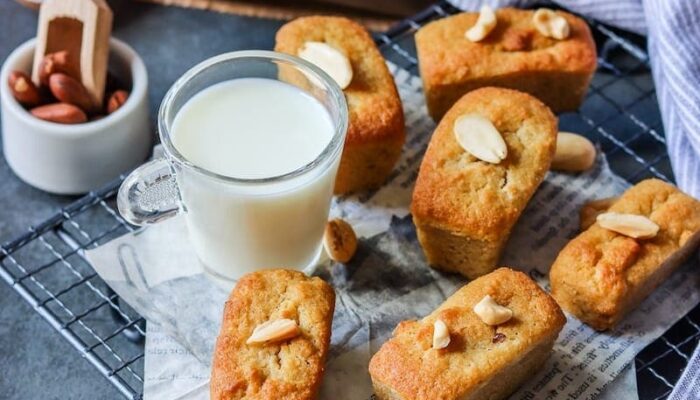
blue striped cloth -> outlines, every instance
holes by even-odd
[[[560,5],[579,14],[589,16],[607,24],[647,36],[652,70],[666,135],[669,154],[677,184],[681,189],[700,199],[700,0],[554,0]],[[700,346],[698,346],[668,400],[700,400]],[[475,11],[485,2],[495,8],[507,6],[532,7],[542,2],[535,0],[449,0],[460,9]]]
[[[700,0],[554,0],[560,5],[579,14],[589,16],[607,24],[647,36],[651,64],[667,140],[668,150],[677,184],[681,189],[700,199]],[[542,2],[537,0],[449,0],[457,7],[466,10],[475,11],[484,3],[496,8],[507,6],[532,7]]]

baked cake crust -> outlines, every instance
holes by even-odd
[[[326,356],[329,346],[335,297],[333,289],[319,277],[310,278],[300,272],[280,269],[262,271],[249,274],[240,279],[225,305],[222,325],[214,354],[210,387],[210,398],[219,400],[246,399],[281,399],[298,400],[315,398],[321,382]],[[293,339],[260,345],[246,343],[256,326],[273,319],[291,318],[298,323],[301,334]]]
[[[572,111],[580,106],[596,67],[597,58],[595,45],[589,28],[583,19],[562,11],[555,11],[568,21],[571,33],[566,40],[558,40],[544,36],[537,31],[532,23],[533,11],[509,8],[495,10],[498,22],[496,27],[484,40],[474,43],[465,38],[464,33],[474,25],[479,13],[463,13],[429,23],[416,33],[416,45],[420,70],[429,111],[434,120],[438,121],[442,116],[465,92],[486,86],[506,87],[529,93],[540,99],[555,112]]]
[[[369,370],[379,400],[468,399],[500,399],[511,393],[546,360],[551,351],[553,343],[566,320],[557,303],[524,273],[507,268],[501,268],[471,282],[457,291],[429,315],[420,320],[403,321],[395,329],[392,336],[370,360]],[[488,326],[474,313],[473,308],[487,294],[492,296],[497,303],[513,310],[513,318],[505,323],[497,326]],[[432,349],[433,322],[439,318],[447,325],[452,339],[445,349]],[[497,333],[505,337],[494,340]]]
[[[349,122],[347,135],[334,190],[335,194],[340,194],[376,188],[382,185],[387,179],[400,155],[405,138],[404,117],[401,102],[394,81],[382,56],[368,32],[359,24],[345,17],[311,16],[296,19],[286,24],[277,32],[275,50],[296,56],[306,41],[320,41],[340,50],[348,57],[353,69],[353,78],[350,84],[344,91],[347,100],[349,112]]]
[[[447,113],[435,130],[421,165],[413,194],[411,210],[421,244],[431,265],[437,268],[461,273],[471,279],[489,272],[496,266],[500,252],[508,237],[512,228],[548,170],[556,147],[557,127],[556,118],[546,106],[532,96],[509,89],[497,88],[482,88],[466,94]],[[497,164],[490,164],[479,160],[464,150],[457,141],[453,132],[454,120],[467,113],[478,113],[489,119],[504,138],[508,151],[506,159]]]
[[[610,207],[609,212],[636,214],[649,218],[660,227],[658,234],[652,239],[635,239],[608,230],[595,223],[571,241],[561,250],[550,271],[550,279],[553,295],[563,308],[594,328],[600,330],[612,328],[629,312],[637,306],[693,253],[700,242],[700,202],[678,190],[675,186],[656,179],[649,179],[641,182],[629,189]]]

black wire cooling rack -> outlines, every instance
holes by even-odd
[[[120,300],[100,278],[84,257],[83,250],[98,246],[133,229],[119,215],[114,204],[114,198],[123,176],[101,190],[92,192],[40,224],[29,228],[24,235],[0,246],[0,276],[36,310],[46,321],[92,364],[126,397],[137,399],[142,397],[143,380],[145,320]],[[673,181],[662,125],[643,38],[629,35],[590,20],[599,51],[599,68],[593,80],[586,101],[578,112],[560,115],[560,128],[586,135],[602,148],[614,172],[633,183],[650,176]],[[700,307],[697,307],[637,356],[636,364],[640,399],[665,399],[677,381],[700,338]],[[413,37],[416,30],[428,22],[459,12],[446,2],[440,2],[401,22],[386,32],[374,37],[386,58],[414,74],[418,74]]]

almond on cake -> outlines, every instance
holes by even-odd
[[[582,102],[597,64],[596,48],[590,30],[585,21],[571,14],[561,11],[552,12],[555,16],[563,18],[568,28],[568,35],[562,39],[546,36],[536,28],[535,17],[536,11],[511,8],[495,9],[495,27],[482,39],[476,42],[472,41],[464,34],[477,24],[480,14],[472,12],[459,14],[432,22],[418,30],[415,37],[419,66],[429,112],[435,121],[439,120],[458,99],[471,90],[487,86],[505,87],[525,92],[537,97],[557,113],[576,110]]]
[[[282,26],[276,36],[275,50],[281,52],[309,59],[327,72],[340,71],[329,75],[337,77],[346,97],[349,111],[349,122],[345,145],[336,179],[334,193],[342,194],[378,188],[385,182],[399,158],[405,138],[404,118],[402,106],[394,81],[385,61],[368,32],[359,24],[346,18],[325,16],[311,16],[296,19]],[[350,75],[346,69],[347,64],[351,68]]]
[[[540,368],[550,355],[555,341],[566,320],[557,303],[533,281],[523,273],[507,268],[500,268],[469,283],[457,291],[429,315],[420,320],[403,321],[395,329],[392,336],[370,360],[369,370],[377,398],[381,400],[420,400],[431,399],[454,400],[504,399]],[[502,309],[508,310],[507,318],[489,319],[503,313]]]
[[[557,121],[553,114],[542,102],[527,94],[509,89],[491,87],[475,90],[462,97],[443,118],[434,132],[421,165],[413,193],[411,209],[419,240],[429,263],[432,267],[449,272],[456,272],[472,279],[492,271],[495,267],[512,228],[549,169],[556,145]]]
[[[553,296],[564,309],[597,330],[604,330],[612,328],[659,286],[696,250],[700,241],[700,202],[684,193],[672,185],[657,179],[647,179],[629,189],[602,214],[597,215],[596,222],[572,240],[562,249],[550,270],[550,279]]]
[[[222,325],[214,353],[210,385],[210,398],[219,400],[248,399],[287,399],[291,400],[314,399],[320,386],[331,335],[331,326],[335,301],[334,291],[327,283],[317,277],[311,278],[298,271],[278,269],[261,271],[248,274],[239,280],[225,305]]]

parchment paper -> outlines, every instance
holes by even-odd
[[[379,190],[364,196],[335,199],[331,213],[351,221],[361,239],[358,252],[349,265],[334,264],[326,260],[313,272],[333,285],[337,295],[331,348],[321,394],[322,399],[368,399],[373,395],[367,368],[370,357],[388,337],[398,321],[425,316],[466,281],[462,277],[441,273],[428,267],[418,243],[408,210],[413,184],[434,124],[427,115],[419,79],[391,65],[404,105],[409,134],[402,157],[389,183]],[[146,344],[145,399],[207,398],[209,366],[226,294],[202,275],[198,260],[188,245],[187,233],[180,216],[120,238],[86,253],[97,271],[125,301],[149,320]],[[698,262],[696,255],[691,262],[695,268],[683,267],[613,331],[597,333],[570,316],[545,367],[513,395],[511,399],[596,399],[633,359],[636,354],[695,306],[700,301]],[[577,175],[549,173],[514,229],[500,264],[522,269],[546,289],[548,269],[561,248],[578,233],[578,209],[584,201],[619,194],[629,185],[611,173],[603,156],[599,156],[593,170]],[[609,398],[636,398],[633,370]]]

